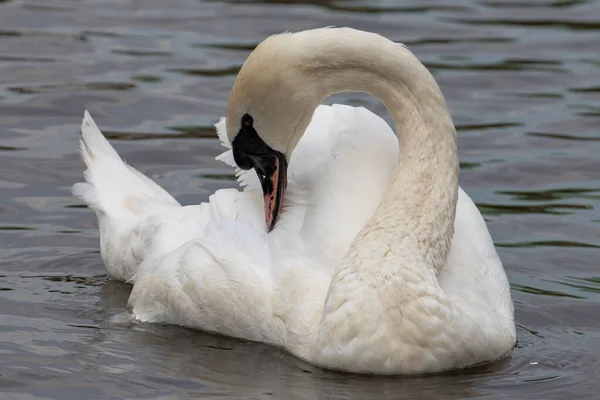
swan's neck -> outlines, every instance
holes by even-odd
[[[379,98],[387,108],[393,119],[400,147],[400,159],[391,186],[372,219],[367,223],[353,243],[340,268],[370,278],[375,282],[389,279],[389,273],[401,279],[403,273],[430,273],[435,276],[444,263],[452,237],[458,189],[458,162],[456,144],[456,133],[444,99],[433,77],[409,50],[378,35],[349,30],[343,41],[339,40],[339,34],[321,34],[319,40],[313,42],[310,54],[304,61],[304,68],[309,70],[307,75],[316,77],[321,99],[337,92],[350,91],[367,92]]]
[[[387,355],[377,354],[378,339],[393,340],[407,334],[407,329],[424,325],[423,318],[428,318],[444,305],[437,281],[437,273],[444,264],[452,238],[458,190],[458,165],[455,130],[444,99],[434,79],[424,66],[404,47],[379,36],[348,30],[348,36],[341,42],[338,35],[321,34],[304,64],[309,76],[315,76],[319,83],[319,97],[323,98],[337,92],[348,91],[367,92],[377,97],[385,104],[393,119],[400,148],[400,158],[391,186],[371,219],[363,228],[334,272],[328,292],[319,330],[316,359],[326,366],[333,360],[337,367],[346,354],[350,355],[349,363],[357,362],[357,354],[380,361]],[[426,297],[435,310],[425,312],[419,304]]]

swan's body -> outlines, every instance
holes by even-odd
[[[277,345],[310,362],[329,368],[368,373],[415,373],[443,371],[497,359],[511,351],[516,341],[513,310],[507,278],[481,215],[469,197],[458,186],[458,167],[454,129],[443,99],[432,77],[408,50],[376,35],[345,29],[324,29],[272,37],[259,46],[244,65],[230,97],[227,120],[216,125],[224,145],[239,150],[242,114],[253,114],[247,125],[256,130],[265,147],[290,161],[283,211],[272,233],[265,229],[262,187],[253,171],[238,171],[244,190],[218,190],[206,204],[184,207],[148,178],[123,163],[86,113],[82,128],[82,154],[88,168],[85,174],[87,182],[75,185],[74,192],[96,211],[100,228],[102,256],[111,277],[135,283],[129,303],[139,321],[171,323]],[[339,106],[314,108],[330,93],[358,89],[378,96],[392,113],[401,149],[386,122],[365,109]],[[231,149],[218,158],[235,166]]]

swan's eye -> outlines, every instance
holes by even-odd
[[[252,126],[253,122],[253,118],[248,114],[244,114],[241,119],[241,124],[244,126],[248,127]]]

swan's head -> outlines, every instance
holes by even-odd
[[[242,169],[247,170],[254,168],[261,183],[264,196],[266,225],[269,231],[274,228],[282,208],[283,199],[287,182],[287,165],[294,149],[310,123],[314,111],[323,98],[318,95],[320,91],[301,61],[303,55],[298,52],[305,50],[299,41],[298,34],[284,34],[270,37],[259,45],[250,55],[239,72],[229,98],[227,112],[227,132],[236,164]]]

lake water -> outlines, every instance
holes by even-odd
[[[0,398],[5,399],[179,398],[226,399],[598,399],[600,367],[600,1],[577,0],[404,0],[345,1],[53,0],[0,0]],[[274,348],[174,327],[116,324],[110,318],[124,311],[130,287],[107,279],[100,256],[95,215],[70,195],[70,185],[80,179],[83,166],[77,154],[79,125],[86,107],[125,159],[161,184],[185,204],[203,201],[216,189],[233,186],[231,171],[213,159],[220,151],[212,126],[225,111],[227,96],[239,68],[251,49],[270,33],[331,25],[348,26],[373,31],[407,44],[434,73],[446,97],[458,129],[462,185],[483,212],[511,282],[518,327],[518,346],[509,358],[487,366],[451,374],[416,378],[363,377],[320,371]],[[389,119],[382,105],[370,97],[349,93],[334,100],[364,106]]]

